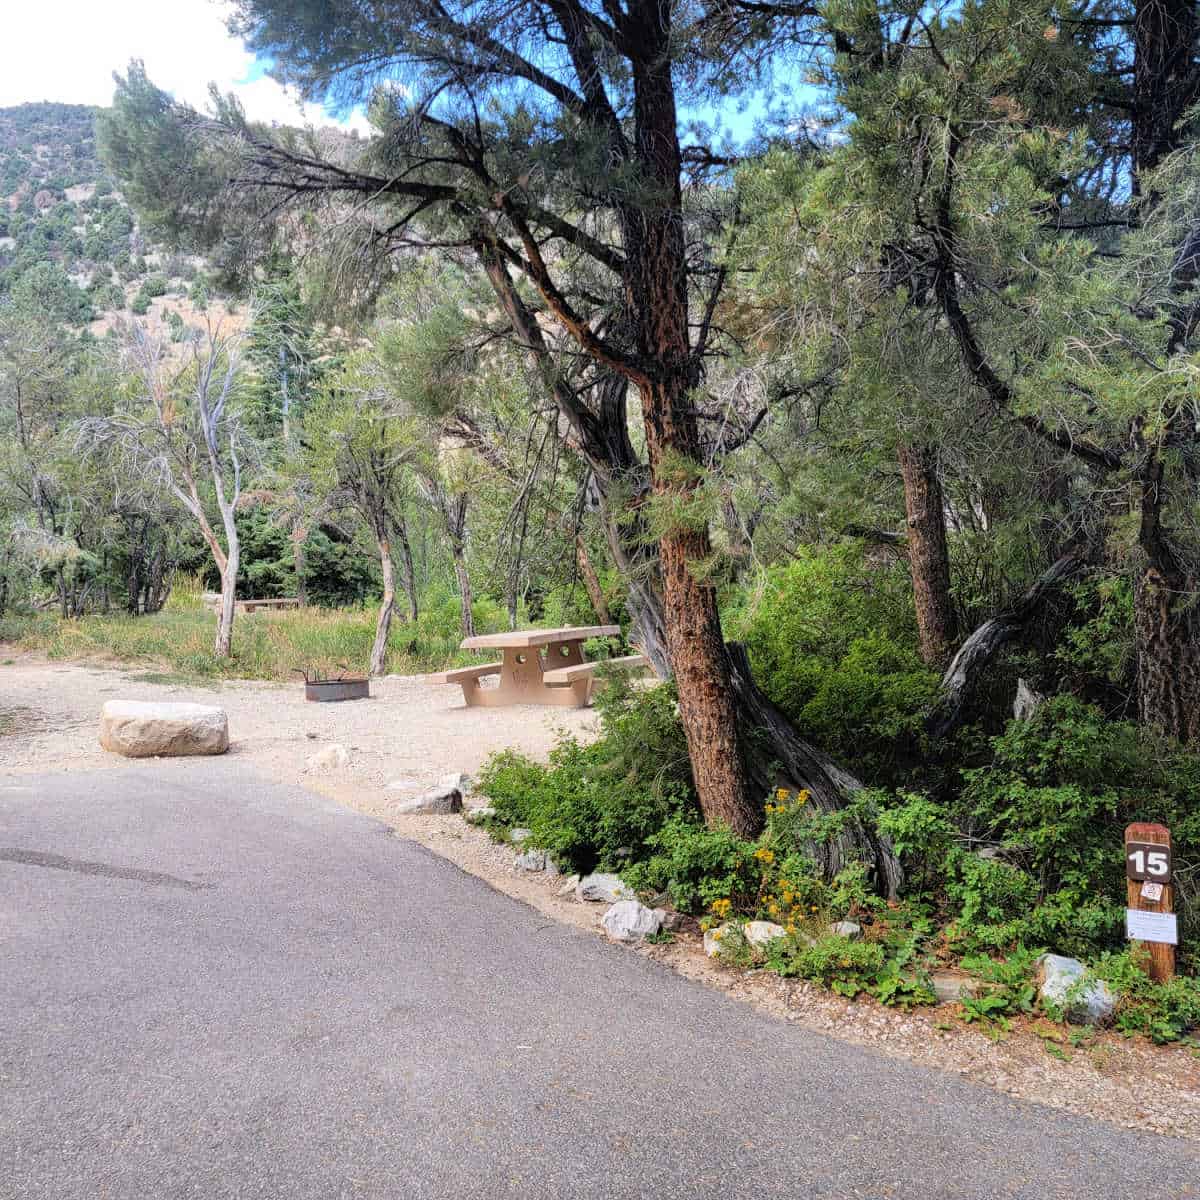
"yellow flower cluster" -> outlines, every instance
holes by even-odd
[[[765,847],[761,847],[754,851],[754,857],[761,862],[768,865],[774,862],[775,856],[774,851]]]
[[[778,788],[775,792],[776,803],[766,803],[765,810],[768,815],[787,812],[792,807],[798,808],[804,806],[810,800],[810,794],[807,789],[796,792],[793,800],[792,794],[786,788]]]
[[[714,914],[721,918],[727,917],[732,907],[731,899],[725,898],[713,901],[710,907]]]

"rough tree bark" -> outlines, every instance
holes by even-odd
[[[950,570],[943,497],[938,471],[936,450],[932,446],[901,443],[897,450],[902,475],[908,528],[907,545],[914,596],[921,657],[927,664],[938,665],[944,662],[954,641],[956,624],[950,589]]]

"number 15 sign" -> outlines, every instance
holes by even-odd
[[[1134,881],[1146,881],[1162,884],[1170,882],[1172,872],[1171,851],[1170,845],[1136,841],[1125,842],[1127,878]]]

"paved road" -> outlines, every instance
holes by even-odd
[[[303,793],[262,783],[233,761],[145,764],[89,775],[0,780],[0,1196],[5,1200],[167,1200],[387,1198],[605,1198],[859,1197],[936,1198],[1198,1196],[1200,1153],[1186,1143],[1131,1134],[1014,1102],[988,1091],[796,1029],[688,982],[651,962],[551,922],[366,819]]]

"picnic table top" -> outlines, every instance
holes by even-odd
[[[504,649],[531,648],[561,642],[585,641],[591,638],[615,636],[620,635],[620,627],[613,625],[582,627],[568,627],[553,629],[537,629],[480,635],[464,639],[461,643],[461,649],[478,649],[497,648]]]

